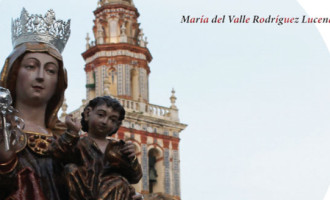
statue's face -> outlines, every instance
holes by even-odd
[[[54,94],[57,86],[59,66],[58,61],[53,57],[48,54],[44,53],[27,53],[24,57],[19,67],[16,85],[16,100],[35,105],[47,104],[48,102]]]
[[[90,107],[87,108],[85,112],[85,119],[88,123],[88,134],[94,137],[99,138],[104,138],[118,128],[119,120],[119,114],[118,112],[113,110],[112,107],[109,107],[105,104],[97,106],[93,109]]]

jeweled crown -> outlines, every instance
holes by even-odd
[[[57,49],[61,54],[67,42],[70,35],[70,18],[66,23],[62,20],[56,20],[55,13],[52,9],[48,10],[44,17],[41,15],[35,14],[29,15],[29,14],[24,7],[19,18],[12,20],[12,43],[14,48],[19,45],[23,43],[30,42],[39,42],[46,43]]]

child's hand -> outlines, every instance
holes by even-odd
[[[144,198],[142,194],[136,192],[136,194],[132,196],[133,200],[143,200]]]
[[[128,142],[125,142],[124,146],[121,150],[121,154],[122,153],[127,156],[127,158],[131,161],[135,160],[136,158],[135,146],[134,145],[131,141],[126,141]]]
[[[67,115],[65,119],[65,123],[68,129],[75,134],[78,135],[79,131],[80,131],[81,127],[80,121],[76,118],[72,118],[74,117],[70,114],[71,115]]]
[[[135,190],[132,186],[131,188],[130,195],[133,200],[144,200],[144,198],[142,194],[135,191]]]

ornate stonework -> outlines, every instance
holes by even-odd
[[[86,41],[86,51],[81,54],[85,60],[86,84],[86,99],[82,104],[97,96],[110,95],[119,100],[126,110],[126,117],[121,127],[115,137],[119,139],[128,140],[132,141],[136,146],[138,158],[141,164],[143,172],[142,180],[138,184],[134,185],[137,191],[143,193],[147,199],[155,199],[162,197],[169,199],[180,199],[180,161],[179,152],[180,132],[185,129],[187,125],[180,123],[177,106],[175,104],[176,99],[174,89],[170,98],[171,107],[167,107],[151,104],[149,101],[149,76],[150,72],[149,63],[153,59],[147,47],[147,41],[137,20],[139,14],[132,1],[118,0],[103,0],[98,2],[98,6],[94,13],[95,17],[93,30],[95,41],[90,41],[91,38],[87,34]],[[82,106],[70,114],[79,118],[84,106]],[[151,180],[149,173],[153,167],[157,173],[155,180]],[[155,160],[154,165],[150,165],[151,160]]]

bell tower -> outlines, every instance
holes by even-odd
[[[115,98],[122,104],[126,111],[126,117],[117,133],[114,136],[115,138],[133,142],[136,148],[137,156],[142,167],[143,172],[143,176],[140,182],[134,185],[136,191],[142,193],[148,199],[181,199],[180,182],[180,157],[179,152],[180,132],[185,129],[187,125],[180,122],[178,109],[176,105],[176,98],[174,88],[172,90],[168,107],[151,104],[149,101],[149,78],[150,70],[149,63],[153,59],[147,47],[148,42],[138,22],[139,13],[131,0],[99,0],[95,12],[94,25],[92,29],[94,40],[87,33],[86,42],[86,50],[82,54],[85,61],[86,83],[86,100],[82,100],[82,106],[71,113],[75,118],[80,118],[82,112],[88,101],[98,96],[110,95]],[[62,108],[63,113],[62,120],[64,117],[67,105],[65,103]]]
[[[86,38],[86,50],[82,55],[86,63],[85,68],[87,79],[86,90],[87,88],[87,99],[91,99],[97,96],[108,95],[129,100],[149,102],[148,85],[148,79],[150,72],[149,63],[153,59],[147,47],[147,42],[139,23],[137,21],[139,14],[131,0],[102,0],[98,2],[98,6],[94,13],[95,17],[93,31],[95,41],[91,41],[88,34]]]

